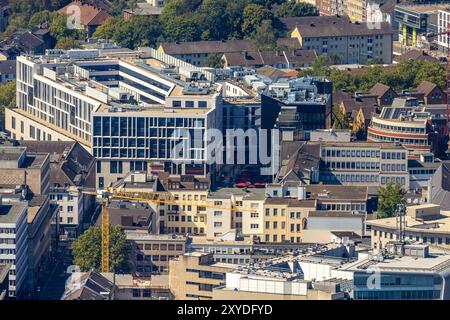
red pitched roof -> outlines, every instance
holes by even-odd
[[[79,1],[73,1],[73,2],[62,8],[57,12],[64,14],[70,15],[74,14],[75,6],[79,9],[81,15],[80,20],[81,24],[85,26],[97,26],[102,24],[106,20],[111,16],[107,12],[95,6],[88,4],[84,4]]]

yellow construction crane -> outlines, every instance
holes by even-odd
[[[95,196],[101,199],[102,206],[101,209],[101,271],[105,273],[110,273],[110,234],[109,203],[111,199],[127,200],[143,202],[150,202],[160,204],[183,205],[194,205],[206,208],[212,208],[216,210],[222,210],[244,212],[255,212],[255,209],[248,209],[232,207],[222,207],[214,205],[208,205],[208,201],[180,201],[178,195],[167,192],[156,192],[138,191],[140,192],[127,191],[122,188],[109,187],[96,192],[92,191],[84,190],[81,193]]]

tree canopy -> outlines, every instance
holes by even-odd
[[[394,183],[390,183],[383,187],[381,186],[377,188],[378,194],[378,208],[377,212],[378,218],[382,218],[391,217],[396,214],[397,206],[406,203],[405,198],[405,192],[402,185]]]
[[[5,84],[0,84],[0,115],[4,114],[4,109],[10,105],[15,105],[16,95],[16,81],[12,81]]]
[[[265,40],[269,40],[269,44],[260,47],[271,48],[278,37],[284,34],[283,26],[278,19],[276,8],[280,8],[287,0],[168,0],[163,9],[162,14],[158,17],[133,17],[126,21],[121,15],[114,16],[97,29],[94,37],[110,39],[123,46],[133,48],[144,45],[149,45],[153,46],[161,42],[213,40],[241,39],[245,38],[254,40],[261,45]],[[313,14],[310,7],[302,4],[293,6],[292,5],[284,6],[285,9],[280,17],[292,15],[296,16]],[[136,4],[132,3],[128,7]]]
[[[313,16],[317,16],[320,14],[319,13],[316,7],[308,3],[297,3],[293,1],[289,1],[281,4],[277,9],[277,15],[280,17],[292,17]]]
[[[101,227],[95,226],[88,229],[76,239],[72,245],[73,260],[75,265],[80,267],[81,271],[85,272],[95,268],[96,272],[101,270]],[[126,236],[119,226],[110,227],[110,251],[111,269],[116,273],[126,273],[129,269],[128,263],[129,245],[126,240]]]
[[[385,84],[398,91],[415,88],[423,81],[429,81],[437,84],[443,89],[446,85],[446,74],[445,67],[441,64],[437,62],[410,60],[403,61],[394,68],[383,68],[379,66],[368,67],[363,73],[354,75],[345,70],[340,70],[332,67],[332,65],[337,63],[332,58],[324,56],[318,56],[309,69],[302,72],[301,76],[309,75],[312,76],[327,76],[333,83],[335,91],[343,90],[367,92],[378,82]]]

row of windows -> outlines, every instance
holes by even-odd
[[[0,228],[0,234],[14,234],[16,233],[16,229],[14,228]]]
[[[197,108],[195,107],[202,108],[207,108],[207,102],[205,101],[199,101],[197,102],[188,100],[184,102],[184,108]],[[173,102],[172,100],[172,107],[175,108],[181,108],[182,106],[182,101],[178,100],[174,100]]]
[[[346,203],[348,204],[323,204],[319,205],[319,210],[323,210],[340,211],[365,211],[366,209],[366,204],[361,203],[363,204],[355,203],[350,204]]]
[[[191,217],[193,216],[187,216],[181,215],[183,216],[173,215],[169,215],[169,216],[168,220],[174,222],[180,222],[178,221],[185,222],[196,222],[200,221],[201,222],[205,222],[205,218],[204,216],[196,217],[198,216]],[[187,211],[191,211],[190,205]]]
[[[436,169],[411,169],[410,168],[409,173],[412,174],[429,175],[431,175],[435,173]]]
[[[154,117],[102,117],[96,116],[94,119],[94,136],[115,136],[132,137],[134,136],[139,137],[160,136],[162,135],[157,133],[163,131],[150,131],[150,129],[163,128],[175,128],[179,129],[184,128],[205,128],[205,119],[199,118],[176,118]],[[173,135],[164,134],[168,137]]]
[[[423,291],[415,290],[403,290],[399,291],[385,290],[371,290],[367,291],[354,291],[354,299],[357,300],[420,300],[435,299],[440,297],[440,291],[427,290]]]
[[[418,134],[426,134],[426,128],[409,127],[397,126],[381,124],[373,121],[372,126],[375,129],[389,130],[395,132],[409,133]]]
[[[139,262],[145,261],[150,262],[148,261],[161,262],[166,262],[176,257],[177,256],[171,255],[143,255],[139,254],[137,255],[136,256],[136,260]]]
[[[357,149],[359,150],[351,149],[344,150],[336,149],[325,149],[323,150],[322,151],[322,157],[354,157],[362,157],[379,158],[380,156],[380,151],[378,150],[363,150]]]
[[[157,243],[151,244],[147,244],[139,243],[138,245],[137,243],[137,248],[141,250],[145,250],[150,251],[150,250],[157,251],[183,251],[183,245],[181,244],[168,244],[160,243],[162,244]]]
[[[372,170],[376,170],[380,169],[380,163],[378,162],[336,162],[332,161],[334,162],[328,162],[325,164],[328,168],[335,169],[359,169]]]
[[[428,243],[432,244],[436,243],[438,244],[442,244],[445,242],[446,246],[450,244],[450,238],[448,237],[445,238],[441,237],[432,237],[422,236],[424,237],[410,235],[406,237],[410,239],[410,240],[414,240],[417,242]],[[389,239],[393,239],[397,236],[393,233],[374,230],[373,232],[374,236],[380,236]]]
[[[265,235],[265,242],[278,242],[280,238],[281,240],[281,242],[288,242],[286,235],[281,235],[281,238],[278,237],[278,235],[272,235],[272,237],[269,236],[271,235]],[[300,237],[290,237],[290,243],[300,243],[301,241]]]
[[[189,227],[168,227],[167,230],[168,233],[185,234],[203,235],[205,233],[203,228],[193,227],[195,228]]]
[[[406,181],[406,177],[397,177],[399,176],[391,177],[384,177],[379,178],[379,175],[374,175],[352,174],[337,174],[335,175],[321,175],[321,180],[325,182],[334,183],[338,182],[347,183],[353,182],[370,183],[376,183],[381,181],[381,184],[385,184],[394,183],[405,185]]]
[[[415,139],[399,138],[395,138],[382,135],[377,135],[370,132],[368,132],[368,138],[375,141],[388,142],[397,142],[405,144],[414,145],[424,146],[428,146],[428,139]]]
[[[301,228],[301,224],[290,224],[290,231],[293,232],[300,232]],[[279,222],[276,221],[272,222],[272,229],[278,229],[278,223]],[[265,229],[267,230],[271,229],[271,225],[269,221],[268,221],[266,222],[265,223]],[[284,230],[286,229],[286,222],[281,222],[281,229]]]

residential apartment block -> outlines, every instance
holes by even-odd
[[[352,23],[347,16],[320,16],[316,17],[293,17],[281,19],[287,29],[291,31],[291,37],[298,39],[302,48],[308,50],[315,50],[318,55],[328,55],[330,52],[336,54],[340,59],[340,64],[366,64],[374,59],[379,60],[386,64],[392,63],[392,54],[393,50],[392,41],[392,29],[390,24],[386,22],[380,22],[380,28],[373,28],[366,22],[360,22]]]
[[[263,207],[265,196],[263,189],[250,189],[246,190],[235,188],[222,188],[209,194],[207,200],[208,204],[207,211],[207,239],[214,239],[232,232],[244,236],[260,236],[263,232]]]
[[[262,240],[267,243],[287,242],[296,243],[300,243],[302,240],[301,236],[302,232],[306,227],[306,221],[310,212],[316,210],[316,200],[301,200],[278,197],[279,198],[267,198],[264,204],[264,230]]]

